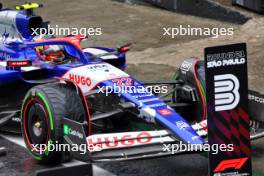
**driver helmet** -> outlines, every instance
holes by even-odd
[[[65,57],[65,55],[63,51],[63,46],[57,45],[47,45],[45,46],[40,46],[36,47],[36,51],[39,56],[44,60],[48,62],[54,62],[58,63],[63,61]],[[50,37],[44,36],[37,36],[33,39],[36,41],[41,41]]]

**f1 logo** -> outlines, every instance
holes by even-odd
[[[221,75],[215,75],[214,77],[215,97],[215,111],[222,111],[234,109],[238,104],[240,100],[240,95],[238,91],[240,86],[239,80],[238,79],[235,75],[231,74],[225,74]]]
[[[238,170],[242,168],[245,163],[248,159],[249,158],[238,158],[240,159],[235,159],[225,160],[219,163],[217,167],[215,168],[214,173],[221,172],[225,171],[227,169],[231,169],[233,168]]]

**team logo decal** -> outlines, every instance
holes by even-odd
[[[172,111],[168,109],[160,109],[162,110],[158,110],[158,111],[160,114],[165,116],[173,114],[172,113]]]

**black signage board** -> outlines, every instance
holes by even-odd
[[[216,152],[211,150],[209,153],[209,162],[210,176],[225,176],[252,175],[251,160],[251,152],[249,126],[250,120],[248,113],[248,90],[247,67],[247,52],[245,43],[205,48],[206,85],[208,130],[208,141],[211,147],[216,146],[220,149]]]

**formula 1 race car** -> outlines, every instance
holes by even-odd
[[[173,155],[168,151],[164,151],[162,144],[170,144],[182,142],[192,144],[205,144],[207,140],[207,111],[206,98],[205,63],[195,58],[187,59],[176,72],[173,80],[167,81],[148,82],[144,83],[135,79],[124,71],[126,64],[125,54],[129,49],[129,45],[125,45],[116,49],[97,47],[81,48],[80,43],[85,37],[79,36],[68,36],[61,38],[56,38],[52,36],[39,38],[32,36],[32,29],[42,28],[44,23],[41,17],[34,14],[31,9],[39,7],[39,4],[28,4],[18,7],[18,11],[4,9],[0,10],[0,31],[1,35],[0,52],[0,130],[4,131],[22,133],[27,149],[34,158],[45,163],[60,163],[65,155],[71,155],[76,159],[84,161],[116,161],[165,156]],[[63,144],[94,145],[83,155],[75,151],[66,152],[52,151],[41,148],[41,144],[48,146],[52,144]],[[251,121],[251,139],[263,137],[263,114],[257,114]],[[146,88],[164,84],[169,87],[167,92],[160,94]]]

